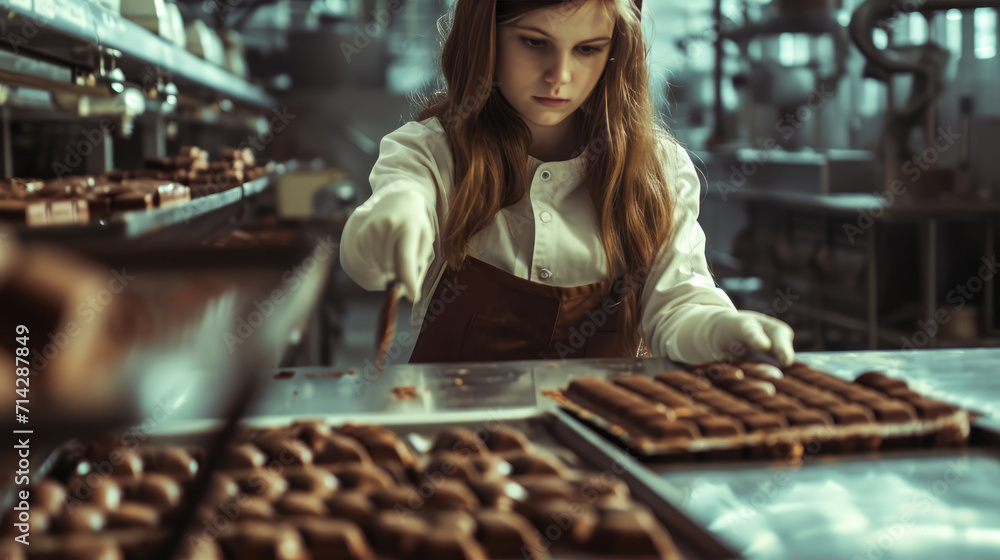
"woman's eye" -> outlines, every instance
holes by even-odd
[[[588,46],[584,46],[580,48],[583,55],[588,56],[592,56],[601,53],[602,49],[595,47]]]
[[[535,48],[539,48],[545,45],[546,41],[538,39],[527,37],[522,37],[523,42],[530,47]]]

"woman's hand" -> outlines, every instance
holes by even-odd
[[[763,353],[771,355],[783,366],[791,365],[794,360],[793,338],[795,333],[786,323],[770,316],[752,311],[729,311],[714,316],[708,334],[710,351],[716,354],[709,361],[719,361],[733,355],[743,349],[743,357],[748,353]]]
[[[346,240],[341,250],[342,264],[347,272],[357,281],[366,280],[361,286],[373,290],[381,290],[391,281],[398,279],[402,284],[404,296],[415,302],[419,297],[424,276],[433,258],[434,231],[423,198],[418,194],[405,191],[397,191],[387,195],[371,199],[356,212],[360,227],[351,233],[351,243]]]

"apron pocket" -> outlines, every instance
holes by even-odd
[[[605,358],[612,357],[617,358],[634,356],[623,356],[623,350],[619,334],[619,317],[616,312],[610,316],[601,324],[596,326],[595,332],[587,338],[587,343],[584,349],[583,355],[579,355],[580,358]]]
[[[500,317],[480,314],[475,314],[471,320],[462,344],[461,360],[470,362],[483,361],[502,361],[538,359],[549,343],[549,333],[540,333],[538,328],[510,313]]]

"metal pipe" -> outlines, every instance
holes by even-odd
[[[868,0],[856,9],[849,25],[850,36],[858,48],[867,59],[877,66],[889,72],[913,72],[921,67],[905,58],[892,58],[884,51],[875,47],[872,32],[875,28],[881,28],[884,23],[901,13],[923,13],[954,9],[965,10],[986,7],[1000,8],[1000,0],[927,0],[908,12],[904,12],[900,9],[898,0]]]
[[[725,117],[725,111],[722,96],[723,65],[725,53],[724,48],[724,42],[722,7],[722,0],[715,0],[713,12],[713,19],[717,30],[715,42],[715,64],[713,73],[715,96],[713,109],[714,115],[713,130],[708,144],[720,144],[726,142]]]

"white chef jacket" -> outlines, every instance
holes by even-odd
[[[567,161],[543,162],[529,155],[530,190],[521,201],[500,211],[490,224],[470,239],[469,255],[518,277],[558,287],[571,287],[608,280],[605,255],[598,232],[598,217],[583,182],[588,153]],[[688,153],[673,141],[664,138],[660,144],[665,165],[669,157],[678,159],[666,166],[669,188],[673,189],[674,225],[677,235],[662,247],[650,271],[642,294],[640,333],[654,356],[666,356],[677,361],[698,361],[693,355],[686,360],[680,349],[706,343],[711,314],[736,310],[728,296],[716,286],[705,260],[705,235],[697,221],[700,201],[700,179]],[[380,145],[380,155],[369,177],[373,195],[348,221],[342,239],[342,262],[347,273],[364,288],[383,289],[387,279],[369,257],[353,249],[352,239],[363,229],[372,204],[404,189],[422,194],[435,232],[434,254],[411,318],[416,333],[445,269],[439,237],[453,197],[453,159],[446,134],[436,116],[422,121],[411,121],[384,137]],[[687,346],[680,338],[687,337]]]

